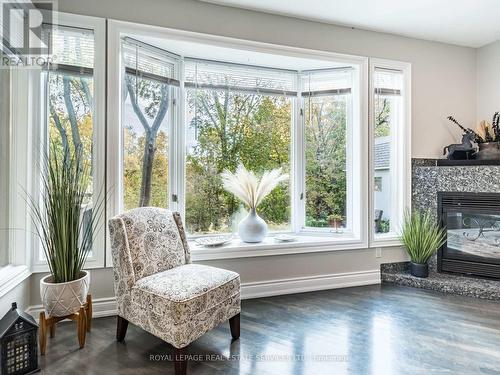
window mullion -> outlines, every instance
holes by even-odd
[[[176,143],[176,158],[175,162],[177,171],[177,179],[176,184],[178,201],[177,199],[177,210],[181,213],[181,217],[185,218],[185,185],[186,181],[185,162],[185,152],[186,148],[185,131],[186,122],[185,118],[186,104],[185,80],[184,61],[182,58],[179,63],[179,68],[180,86],[178,94],[178,104],[176,110],[177,116],[177,120],[175,123],[175,127],[177,131],[178,138]]]
[[[293,147],[294,149],[294,173],[293,196],[293,218],[292,223],[294,232],[299,233],[305,226],[305,149],[304,128],[305,124],[304,109],[304,103],[302,95],[303,88],[300,74],[297,74],[297,96],[295,108],[294,129]]]

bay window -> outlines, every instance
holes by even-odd
[[[360,238],[361,217],[359,204],[361,173],[361,133],[360,66],[356,64],[338,67],[339,63],[330,63],[335,67],[316,70],[299,70],[217,61],[182,55],[156,46],[128,35],[120,38],[120,122],[122,145],[119,151],[122,165],[120,179],[121,190],[119,210],[151,205],[182,211],[189,236],[236,232],[237,225],[247,212],[234,196],[223,189],[220,174],[226,169],[234,171],[240,163],[259,175],[269,169],[280,168],[291,177],[271,193],[259,208],[259,213],[268,223],[270,232],[317,233],[345,238]],[[327,65],[327,62],[312,62],[308,60],[302,64]],[[280,56],[268,54],[267,58],[278,60]]]
[[[246,213],[245,207],[222,187],[220,175],[226,169],[234,171],[240,163],[258,174],[279,167],[291,177],[267,197],[257,211],[268,223],[271,239],[276,233],[294,233],[300,243],[319,243],[326,248],[361,248],[388,245],[395,237],[399,219],[407,202],[407,156],[409,113],[409,71],[403,63],[396,69],[385,61],[318,53],[290,52],[285,48],[250,47],[243,42],[228,43],[209,37],[174,31],[152,31],[112,21],[109,30],[108,131],[108,185],[116,190],[108,207],[108,217],[131,208],[149,205],[167,208],[181,212],[188,237],[237,232],[237,225]],[[383,206],[376,197],[380,193],[390,195],[390,206]],[[379,173],[383,160],[388,160],[389,175]],[[375,226],[376,212],[382,211],[381,218]],[[386,84],[382,72],[392,74]],[[375,123],[371,118],[376,114],[381,121]],[[262,246],[274,243],[272,239]]]

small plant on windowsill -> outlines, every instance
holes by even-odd
[[[440,228],[435,222],[429,212],[410,211],[406,211],[399,237],[407,252],[411,260],[411,275],[419,277],[428,277],[428,261],[435,253],[446,241],[446,232],[444,228]]]
[[[93,202],[87,202],[88,195],[87,190],[92,182],[91,177],[90,162],[84,162],[81,149],[71,149],[65,146],[62,151],[56,144],[52,144],[49,151],[42,153],[41,172],[42,170],[40,196],[29,196],[28,201],[31,217],[51,273],[40,280],[40,292],[45,311],[50,317],[66,316],[77,312],[86,301],[89,285],[89,273],[83,269],[92,245],[92,236],[98,229],[98,224],[102,216],[105,199],[101,195]]]
[[[282,174],[282,168],[274,169],[270,171],[265,171],[259,179],[254,172],[247,170],[241,163],[234,174],[226,169],[221,175],[224,189],[233,194],[241,201],[245,204],[250,211],[246,217],[239,223],[238,228],[239,237],[245,242],[252,243],[257,243],[262,241],[268,233],[267,225],[264,220],[257,215],[256,210],[259,205],[264,199],[268,195],[282,182],[288,179],[288,174]]]
[[[342,215],[335,213],[336,214],[332,214],[327,217],[328,221],[330,227],[334,228],[335,230],[339,229],[342,225],[343,218]]]

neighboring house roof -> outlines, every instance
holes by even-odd
[[[390,165],[390,142],[389,137],[380,137],[375,140],[374,151],[374,169],[389,169]]]
[[[31,326],[38,327],[33,317],[30,315],[18,309],[16,304],[14,303],[11,308],[0,321],[0,337],[4,337],[8,333],[10,329],[18,320],[22,320]]]

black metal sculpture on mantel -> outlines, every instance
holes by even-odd
[[[496,111],[491,124],[485,120],[481,121],[475,130],[462,126],[453,116],[448,116],[447,119],[456,125],[463,131],[462,144],[452,144],[443,148],[443,156],[448,149],[447,159],[452,160],[467,160],[471,159],[488,160],[500,160],[500,113]],[[478,152],[476,148],[478,146]]]
[[[463,134],[461,144],[451,144],[443,148],[443,154],[444,156],[448,150],[447,159],[452,160],[465,160],[474,159],[476,152],[476,148],[473,143],[474,135],[469,133]]]

